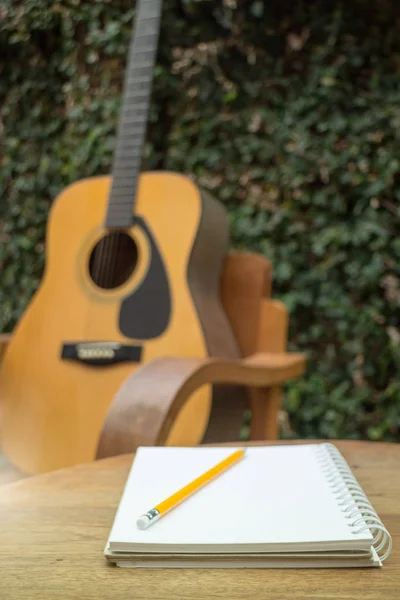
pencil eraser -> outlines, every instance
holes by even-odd
[[[139,517],[136,522],[137,527],[142,530],[147,529],[150,523],[150,519],[145,515],[143,515]]]

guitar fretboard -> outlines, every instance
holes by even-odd
[[[139,0],[128,57],[123,94],[123,99],[112,172],[112,183],[105,225],[110,228],[129,227],[132,223],[132,219],[147,123],[147,118],[151,92],[151,86],[158,42],[162,4],[162,0]]]

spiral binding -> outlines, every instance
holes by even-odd
[[[348,464],[338,449],[331,443],[318,444],[317,451],[317,459],[329,483],[338,502],[346,516],[351,532],[357,535],[368,529],[373,537],[372,544],[377,554],[382,562],[390,555],[392,547],[392,538],[379,517],[351,470]]]

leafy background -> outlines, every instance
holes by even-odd
[[[275,274],[274,295],[284,300],[290,311],[290,347],[309,354],[307,375],[287,386],[285,408],[288,418],[281,436],[348,438],[400,441],[400,309],[400,5],[394,1],[269,0],[268,4],[257,0],[165,0],[160,42],[143,168],[169,169],[192,175],[226,205],[231,219],[232,247],[262,252],[273,262]],[[126,56],[134,13],[133,0],[2,0],[0,6],[0,125],[2,133],[0,192],[0,331],[10,332],[38,286],[44,265],[45,224],[51,202],[62,188],[79,178],[110,172]]]

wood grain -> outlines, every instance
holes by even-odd
[[[161,358],[153,361],[134,373],[121,388],[113,402],[107,415],[100,438],[96,458],[102,458],[134,451],[140,445],[172,445],[170,441],[171,437],[176,438],[174,431],[179,413],[185,408],[185,404],[198,389],[207,384],[227,383],[270,388],[302,374],[305,367],[305,357],[300,353],[273,353],[271,354],[256,354],[242,360]],[[258,398],[259,402],[268,401],[268,396]]]
[[[274,386],[266,388],[254,387],[250,389],[251,422],[250,427],[250,440],[275,440],[279,438],[279,413],[281,408],[283,392],[282,386]],[[280,301],[268,298],[264,298],[260,304],[260,316],[257,331],[258,335],[256,347],[258,353],[286,353],[288,334],[288,311],[285,305]]]
[[[398,600],[400,585],[400,445],[350,441],[336,442],[392,536],[394,545],[392,553],[381,569],[299,570],[143,570],[119,569],[106,564],[103,551],[132,460],[132,456],[121,456],[38,476],[0,488],[0,526],[2,541],[0,548],[0,597],[6,600],[77,600],[126,600],[133,597],[142,600],[266,600],[272,598],[276,600]]]
[[[223,305],[239,345],[242,357],[245,357],[255,353],[258,349],[258,340],[260,333],[260,325],[263,300],[269,297],[271,293],[272,277],[272,266],[269,260],[261,255],[256,253],[232,251],[226,258],[222,273],[221,294]]]

